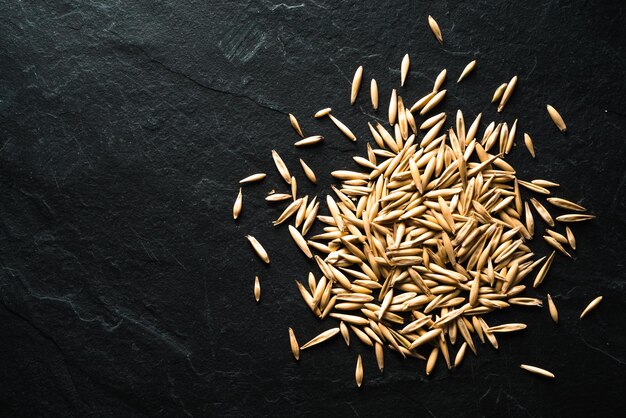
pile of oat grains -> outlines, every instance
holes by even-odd
[[[340,334],[348,346],[354,335],[364,345],[373,347],[379,369],[383,372],[385,347],[402,355],[426,361],[427,376],[441,357],[449,369],[460,365],[468,348],[477,355],[476,339],[498,348],[497,334],[525,330],[524,323],[489,325],[484,318],[491,312],[512,306],[543,307],[543,300],[524,296],[526,277],[533,274],[532,286],[536,288],[544,281],[557,252],[570,258],[577,245],[570,224],[593,219],[580,204],[552,195],[558,184],[544,179],[525,181],[517,178],[515,169],[503,159],[512,149],[518,136],[516,118],[513,124],[490,122],[479,137],[481,113],[468,126],[460,109],[447,133],[444,128],[448,118],[444,111],[431,116],[448,91],[440,89],[448,76],[445,68],[435,80],[433,90],[408,107],[393,89],[388,109],[389,129],[379,123],[367,123],[376,146],[367,145],[367,157],[353,156],[360,170],[338,170],[330,173],[340,183],[324,201],[298,195],[297,181],[276,150],[271,158],[289,190],[283,193],[271,192],[265,199],[271,202],[290,202],[273,224],[289,223],[288,230],[298,248],[317,263],[322,276],[310,272],[306,284],[296,280],[297,289],[313,314],[321,319],[332,317],[336,325],[300,346],[293,329],[289,327],[289,341],[294,358],[299,361],[300,351],[324,342]],[[536,259],[529,243],[535,235],[535,214],[549,226],[542,237],[554,250],[549,256]],[[517,87],[517,76],[496,88],[492,99],[501,113]],[[304,148],[325,141],[321,135],[305,136],[295,115],[289,115],[291,125],[300,139],[293,145]],[[325,108],[314,114],[314,118],[329,118],[350,141],[358,140],[352,131]],[[354,74],[349,103],[356,103],[365,72],[361,65]],[[270,264],[269,254],[258,240],[247,235],[253,250],[263,262]],[[561,133],[568,129],[557,109],[547,104],[547,113]],[[378,84],[371,78],[370,97],[373,110],[379,110]],[[406,54],[401,63],[400,86],[404,85],[410,69],[410,56]],[[551,379],[556,376],[543,368],[522,364],[522,369]],[[429,15],[428,23],[439,44],[444,42],[438,23]],[[300,158],[301,167],[308,181],[317,184],[315,172]],[[236,220],[244,207],[241,187],[232,210]],[[355,381],[360,388],[364,373],[360,354],[356,361]],[[558,324],[558,310],[549,293],[547,299],[549,315]],[[478,65],[475,59],[466,66],[456,82],[464,80]],[[520,187],[546,199],[546,205],[533,196],[529,202],[522,199]],[[242,185],[263,180],[266,175],[258,172],[239,181]],[[325,225],[321,234],[305,238],[316,220]],[[533,159],[536,153],[530,134],[523,133],[524,143]],[[583,310],[581,319],[601,302],[600,295]],[[258,303],[261,296],[260,280],[254,277],[254,297]],[[321,203],[326,203],[327,215],[319,215]],[[555,218],[548,207],[561,211]],[[416,117],[424,117],[419,127]]]

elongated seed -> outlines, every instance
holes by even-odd
[[[411,112],[415,112],[420,110],[438,93],[433,91],[427,94],[418,100],[410,109]]]
[[[434,84],[433,91],[438,92],[443,84],[447,75],[447,70],[443,69],[438,75],[436,79]]]
[[[291,179],[292,177],[286,165],[278,153],[274,150],[272,150],[272,154],[275,165],[276,165],[277,169],[285,181],[286,183],[291,184]]]
[[[457,83],[459,83],[468,75],[472,72],[476,65],[476,60],[474,60],[472,61],[466,65],[457,81]]]
[[[320,135],[315,135],[313,136],[307,137],[294,143],[295,146],[298,147],[307,146],[316,144],[320,142],[324,139],[324,137]]]
[[[315,113],[314,116],[316,118],[321,118],[328,115],[332,110],[332,109],[328,107],[320,110]]]
[[[537,212],[544,221],[550,226],[554,226],[554,221],[552,217],[545,207],[538,202],[535,198],[530,198],[531,202]]]
[[[356,137],[348,127],[336,118],[331,114],[329,112],[328,116],[330,117],[333,122],[342,133],[352,141],[356,141],[357,139]]]
[[[349,331],[347,327],[343,321],[341,321],[340,324],[340,331],[344,340],[346,344],[346,346],[350,346],[350,338]]]
[[[337,326],[336,328],[332,328],[321,333],[300,347],[300,351],[326,341],[338,334],[340,330]]]
[[[555,252],[553,251],[544,264],[537,274],[537,275],[534,281],[533,286],[535,288],[539,286],[542,283],[546,276],[549,270],[555,255]]]
[[[525,133],[524,134],[524,140],[526,148],[533,158],[535,158],[535,151],[533,143],[531,138],[529,134]]]
[[[375,79],[372,79],[370,85],[370,94],[372,106],[374,110],[378,110],[379,103],[379,99],[378,88],[377,83]]]
[[[242,184],[254,182],[259,181],[265,178],[267,174],[263,173],[258,173],[249,176],[245,178],[240,180],[239,183]]]
[[[357,358],[356,368],[355,373],[355,379],[357,387],[361,387],[363,379],[363,368],[362,361],[360,353]]]
[[[258,255],[264,263],[269,264],[270,262],[269,256],[263,247],[258,241],[256,238],[250,235],[247,235],[246,238],[248,239],[257,255]]]
[[[393,89],[391,94],[388,111],[388,120],[390,125],[394,125],[396,121],[397,115],[397,94],[395,89]]]
[[[563,119],[559,113],[555,108],[550,105],[547,105],[547,110],[552,120],[559,130],[563,133],[567,131],[567,127]]]
[[[421,115],[423,115],[427,113],[431,110],[438,104],[442,101],[445,96],[447,92],[447,90],[442,90],[435,94],[431,100],[429,100],[427,104],[421,109],[420,114]]]
[[[595,219],[595,215],[585,214],[564,214],[566,215],[561,215],[556,217],[556,220],[560,222],[578,222]]]
[[[414,341],[413,342],[409,348],[410,349],[414,349],[425,343],[433,340],[438,337],[442,333],[442,329],[436,329],[429,331]]]
[[[503,94],[499,105],[497,111],[500,112],[502,111],[504,107],[508,102],[514,90],[518,80],[517,76],[514,76],[509,82]]]
[[[566,226],[566,233],[568,242],[570,246],[573,250],[576,250],[576,240],[574,235],[569,226]]]
[[[522,330],[527,328],[526,324],[514,323],[510,323],[512,324],[504,324],[496,326],[490,327],[487,329],[491,332],[512,332]]]
[[[355,102],[357,97],[361,82],[363,74],[363,66],[359,66],[355,72],[352,83],[351,90],[351,97],[350,102],[352,106]]]
[[[288,219],[297,212],[304,199],[300,198],[292,202],[283,212],[279,217],[277,220],[273,221],[273,225],[275,226],[279,225]]]
[[[375,350],[375,354],[377,362],[378,367],[381,372],[382,373],[384,369],[384,350],[382,344],[376,342],[374,346]]]
[[[259,302],[260,301],[261,293],[261,289],[259,280],[258,276],[255,276],[254,289],[254,295],[256,302]]]
[[[548,306],[550,315],[554,322],[558,324],[558,312],[556,307],[550,294],[547,294]]]
[[[546,377],[551,378],[555,378],[554,374],[544,369],[534,366],[526,365],[521,363],[520,368],[521,368],[532,373]]]
[[[240,188],[236,199],[233,208],[233,219],[237,219],[241,213],[242,207],[242,189]]]
[[[430,375],[434,369],[434,367],[438,358],[439,351],[439,347],[434,347],[431,352],[428,358],[426,366],[426,375]]]
[[[299,360],[300,354],[300,348],[298,343],[294,332],[292,328],[289,328],[290,347],[293,355],[296,360]]]
[[[409,54],[405,54],[405,55],[402,60],[401,67],[401,86],[404,86],[405,81],[408,74],[409,69],[410,65],[410,59]]]
[[[317,179],[315,174],[311,168],[305,163],[303,159],[299,159],[303,170],[306,176],[312,183],[317,184]]]
[[[592,301],[588,304],[588,305],[583,311],[580,316],[580,320],[581,319],[598,306],[598,304],[602,301],[603,297],[599,296]]]
[[[548,202],[557,207],[569,210],[580,211],[585,211],[587,210],[583,207],[573,202],[569,201],[565,199],[555,197],[551,197],[546,199]]]
[[[504,83],[500,85],[495,91],[492,98],[491,103],[494,103],[501,99],[502,96],[508,85],[508,83]]]
[[[289,112],[289,117],[291,125],[296,132],[300,137],[304,138],[304,135],[298,122],[295,116],[290,113]]]
[[[265,198],[265,200],[271,202],[275,202],[292,199],[292,195],[291,194],[281,193],[272,193]]]
[[[295,243],[308,258],[312,258],[313,256],[305,240],[300,233],[294,226],[290,225],[288,227],[291,235]]]
[[[454,368],[458,367],[461,363],[464,357],[466,350],[467,346],[467,342],[464,342],[461,346],[455,358],[454,363]]]
[[[440,44],[443,44],[443,39],[442,34],[440,28],[438,24],[433,17],[429,15],[428,18],[428,23],[432,32]]]

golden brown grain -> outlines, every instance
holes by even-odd
[[[382,373],[384,369],[384,350],[382,344],[381,344],[377,342],[374,346],[375,350],[375,354],[377,362],[378,367],[381,372]]]
[[[550,378],[555,378],[554,374],[544,369],[534,366],[526,365],[521,363],[520,368],[521,368],[532,373],[542,376]]]
[[[297,147],[307,146],[316,144],[322,141],[323,141],[324,137],[320,135],[313,135],[315,136],[310,136],[296,142],[293,144]]]
[[[394,125],[396,121],[397,115],[397,94],[395,89],[393,89],[391,94],[388,111],[388,120],[390,125]]]
[[[297,199],[290,204],[277,219],[278,220],[273,221],[273,225],[275,226],[279,225],[285,221],[297,212],[301,205],[303,201],[301,197],[300,199]]]
[[[454,364],[455,368],[459,366],[464,358],[467,346],[467,342],[464,342],[461,346],[455,357]]]
[[[316,118],[321,118],[328,115],[332,110],[332,109],[328,107],[320,110],[315,113],[314,116]]]
[[[342,133],[352,141],[356,141],[357,139],[356,137],[348,127],[336,118],[331,114],[327,115],[330,117],[333,122]]]
[[[286,165],[278,153],[274,150],[272,150],[272,156],[276,167],[282,177],[285,181],[286,183],[291,184],[291,176],[289,171]]]
[[[300,347],[301,350],[317,345],[330,339],[339,333],[341,331],[337,326],[336,328],[332,328],[321,333]]]
[[[502,97],[499,105],[497,111],[500,112],[503,110],[504,106],[508,103],[517,83],[518,77],[514,76],[509,82],[502,95]]]
[[[560,252],[567,256],[571,258],[572,257],[556,239],[550,236],[548,236],[544,235],[543,237],[546,242],[551,246]]]
[[[350,338],[349,331],[347,327],[343,321],[341,321],[340,324],[340,331],[344,340],[346,344],[346,346],[350,346]]]
[[[526,148],[533,158],[535,158],[535,151],[533,143],[531,138],[529,134],[525,133],[524,134],[524,140]]]
[[[567,131],[567,127],[563,119],[558,111],[553,107],[551,105],[547,105],[547,110],[549,114],[550,117],[559,130],[563,133]]]
[[[443,84],[446,78],[447,74],[447,70],[443,69],[438,75],[434,83],[433,90],[435,92],[439,92],[441,87]]]
[[[438,24],[433,17],[429,15],[428,18],[428,23],[431,30],[434,35],[439,43],[443,45],[443,39],[442,34],[440,28]]]
[[[526,324],[520,323],[511,323],[507,324],[504,324],[496,326],[493,326],[488,328],[489,332],[495,333],[497,332],[504,333],[517,331],[526,329],[527,328]]]
[[[558,324],[558,312],[556,307],[550,294],[547,294],[548,306],[550,315],[554,322]]]
[[[233,208],[233,218],[236,219],[240,216],[242,209],[242,189],[240,188],[236,199]]]
[[[563,215],[557,216],[556,220],[560,222],[567,222],[569,223],[574,222],[578,222],[595,219],[595,215],[585,214],[567,214]]]
[[[533,182],[528,182],[521,180],[518,179],[518,183],[524,187],[536,193],[549,195],[550,191],[549,190],[545,188],[532,183]]]
[[[542,219],[550,226],[554,226],[554,221],[552,217],[545,207],[534,198],[531,198],[530,200],[535,209]]]
[[[316,216],[318,212],[320,204],[318,201],[313,207],[310,213],[306,215],[302,229],[302,235],[306,235],[312,226],[316,218]]]
[[[363,379],[363,368],[362,361],[360,353],[357,358],[356,368],[355,373],[355,379],[357,387],[361,387]]]
[[[260,302],[261,292],[260,282],[258,276],[255,276],[254,289],[254,295],[256,302]]]
[[[301,250],[308,258],[312,258],[313,256],[305,240],[300,233],[294,226],[290,225],[288,226],[290,234],[296,244]]]
[[[439,122],[446,119],[446,115],[444,111],[440,113],[435,115],[427,119],[420,125],[419,129],[422,130],[429,129],[431,128]]]
[[[573,202],[569,201],[565,199],[555,197],[551,197],[546,199],[548,202],[557,207],[564,209],[578,211],[585,211],[587,210],[583,207]]]
[[[306,176],[312,183],[317,184],[317,179],[315,174],[311,168],[305,163],[303,159],[299,159],[303,170]]]
[[[567,240],[570,246],[573,250],[576,250],[576,240],[574,235],[572,231],[569,226],[566,226],[566,230]]]
[[[405,81],[408,74],[409,69],[410,65],[410,59],[409,54],[405,54],[405,55],[402,60],[401,67],[401,86],[404,86]]]
[[[355,103],[363,76],[363,66],[359,66],[355,72],[352,83],[351,88],[351,95],[350,102],[352,106]]]
[[[264,263],[269,264],[270,262],[269,256],[263,247],[258,241],[256,238],[250,235],[247,235],[246,238],[248,239],[252,246],[255,252]]]
[[[372,106],[374,110],[378,110],[379,104],[379,98],[378,87],[377,83],[375,79],[372,79],[370,85],[370,95]]]
[[[292,175],[291,182],[291,190],[292,198],[295,202],[297,195],[297,180]]]
[[[434,347],[431,351],[431,352],[428,358],[426,366],[426,375],[430,375],[434,369],[435,366],[438,358],[439,350],[440,352],[439,347]]]
[[[263,173],[258,173],[249,176],[239,181],[240,184],[242,184],[254,182],[259,181],[265,178],[267,174]]]
[[[602,296],[598,296],[587,305],[587,306],[583,311],[580,316],[580,320],[584,317],[590,312],[595,309],[602,300],[603,298]]]
[[[476,65],[476,60],[474,60],[469,63],[466,66],[463,70],[457,81],[457,83],[459,83],[468,75],[472,72]]]
[[[508,85],[508,83],[504,83],[500,85],[495,91],[492,98],[491,103],[494,103],[501,99],[502,96]]]
[[[300,354],[300,348],[298,343],[294,332],[292,328],[289,328],[290,347],[293,355],[296,360],[299,360]]]
[[[427,113],[431,110],[438,104],[442,101],[445,96],[447,92],[447,90],[442,90],[435,94],[428,102],[420,111],[420,115],[423,115]]]
[[[288,115],[290,120],[291,125],[296,132],[300,137],[304,138],[304,135],[300,126],[296,118],[293,114],[289,113]]]
[[[272,193],[265,198],[266,201],[275,202],[291,199],[292,195],[291,194],[281,193]]]
[[[544,230],[553,238],[557,241],[562,244],[567,244],[568,242],[567,238],[563,235],[553,230],[548,229]]]
[[[555,252],[553,251],[544,264],[537,274],[537,275],[534,281],[533,286],[535,288],[539,286],[544,280],[550,268],[555,255]]]

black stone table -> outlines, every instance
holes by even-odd
[[[233,416],[494,416],[535,417],[618,416],[623,411],[626,373],[626,276],[624,272],[626,215],[625,7],[623,1],[512,1],[376,2],[315,0],[207,1],[57,1],[2,1],[0,19],[0,415],[16,417]],[[597,215],[597,220],[574,226],[579,246],[573,261],[558,255],[548,279],[535,295],[553,294],[562,318],[556,327],[545,310],[515,308],[497,314],[497,320],[527,322],[527,331],[501,337],[499,351],[480,345],[479,358],[469,354],[460,369],[450,372],[440,364],[432,377],[425,377],[423,362],[405,361],[389,351],[383,376],[376,370],[373,352],[356,344],[348,349],[339,339],[304,353],[298,364],[290,356],[287,327],[294,326],[302,342],[334,323],[315,320],[299,298],[293,279],[304,280],[313,265],[294,247],[286,228],[270,225],[281,209],[262,200],[270,189],[286,189],[272,164],[270,151],[277,148],[298,179],[302,192],[322,197],[331,190],[330,170],[354,167],[351,156],[364,153],[369,136],[365,123],[385,115],[371,111],[365,87],[353,108],[348,104],[350,81],[357,65],[365,65],[365,83],[377,78],[384,108],[391,88],[398,87],[400,58],[408,51],[412,59],[411,73],[400,93],[409,103],[428,91],[441,68],[449,72],[444,110],[462,109],[469,118],[483,111],[484,121],[520,119],[520,131],[533,134],[538,159],[531,159],[519,141],[509,158],[522,178],[545,178],[561,183],[560,195],[579,201]],[[305,150],[296,148],[287,113],[297,114],[305,131],[326,135],[325,145]],[[240,178],[259,170],[269,173],[264,182],[245,188],[244,213],[236,223],[230,213]],[[327,105],[360,137],[354,144],[342,137],[328,120],[315,121],[309,115]],[[518,88],[501,116],[489,102],[496,86],[518,74]],[[261,240],[269,250],[272,263],[267,268],[253,255],[244,237],[249,232]],[[545,104],[553,104],[565,118],[570,131],[562,136],[546,115]],[[519,363],[537,364],[557,373],[552,382],[519,370]],[[359,391],[353,382],[356,353],[364,353],[365,383]],[[301,156],[318,172],[319,186],[308,184],[297,164]],[[443,30],[444,46],[436,43],[425,22],[432,13]],[[582,322],[577,317],[585,304],[601,293],[605,301]],[[459,86],[454,82],[465,64],[477,58],[477,69]],[[253,302],[253,275],[260,275],[263,293],[260,305]],[[549,251],[539,238],[531,243],[539,256]]]

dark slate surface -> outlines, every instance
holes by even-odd
[[[0,405],[2,416],[116,416],[303,415],[520,416],[614,416],[625,407],[623,395],[626,366],[624,244],[626,192],[624,9],[621,1],[479,2],[339,2],[316,0],[243,2],[165,1],[114,2],[61,0],[52,2],[3,1],[0,28]],[[379,81],[382,104],[399,81],[399,62],[406,51],[412,55],[412,72],[400,94],[410,102],[429,90],[435,77],[444,66],[453,81],[468,61],[478,59],[476,71],[461,85],[448,81],[447,111],[461,108],[468,116],[483,112],[486,122],[498,117],[488,100],[496,86],[519,73],[519,87],[499,121],[520,117],[520,130],[532,133],[539,156],[534,162],[519,145],[510,158],[523,178],[548,178],[562,183],[562,195],[575,199],[598,215],[597,221],[575,227],[580,248],[572,262],[558,255],[551,274],[538,294],[553,293],[563,320],[555,327],[545,310],[513,309],[493,319],[528,322],[528,331],[502,338],[499,352],[481,345],[479,358],[469,355],[460,369],[451,373],[439,366],[433,377],[425,378],[423,362],[404,361],[389,353],[384,376],[376,372],[373,354],[359,347],[347,348],[338,340],[306,353],[297,365],[288,350],[287,326],[293,326],[303,341],[331,325],[314,319],[300,300],[292,280],[305,278],[311,264],[295,249],[284,227],[274,229],[270,222],[281,210],[261,200],[269,189],[286,189],[271,164],[270,149],[279,150],[307,193],[322,196],[329,190],[331,169],[353,167],[350,156],[363,152],[369,136],[364,122],[383,115],[372,112],[364,89],[355,107],[348,106],[349,82],[358,63]],[[327,135],[326,145],[308,150],[294,149],[287,111],[298,115],[305,132]],[[245,188],[244,214],[236,224],[230,214],[239,178],[257,171],[269,172],[265,182]],[[360,136],[356,145],[345,140],[327,120],[317,122],[308,116],[327,105]],[[265,268],[253,255],[243,237],[251,232],[267,246],[273,264]],[[540,380],[517,369],[520,362],[542,365],[558,374],[555,381]],[[564,116],[571,131],[562,137],[546,116],[545,103],[554,104]],[[308,185],[296,162],[303,156],[320,176],[320,186]],[[576,319],[582,307],[599,293],[606,297],[599,309],[582,322]],[[425,25],[428,13],[438,18],[446,43],[439,47]],[[365,386],[357,391],[353,382],[355,356],[364,352]],[[263,300],[258,307],[251,295],[254,274],[262,279]],[[540,241],[532,243],[540,255],[548,251]]]

